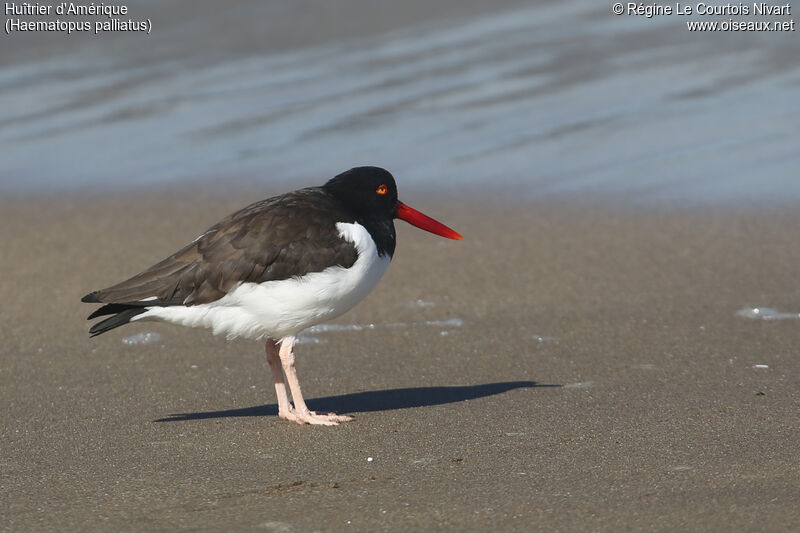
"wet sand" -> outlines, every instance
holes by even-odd
[[[82,294],[133,274],[178,248],[220,217],[264,193],[197,194],[184,199],[171,191],[127,196],[0,203],[2,294],[0,364],[1,445],[0,529],[11,531],[167,531],[182,530],[353,531],[798,530],[800,519],[797,503],[800,409],[798,392],[800,325],[797,320],[762,321],[735,316],[736,310],[760,305],[798,313],[798,214],[780,210],[647,210],[576,203],[484,204],[468,199],[404,195],[406,202],[447,222],[466,236],[462,242],[445,241],[398,223],[399,247],[390,271],[373,294],[336,324],[375,324],[374,330],[315,332],[318,342],[298,346],[298,369],[311,408],[354,414],[356,420],[335,428],[303,427],[279,420],[262,345],[248,341],[226,341],[207,332],[159,324],[131,325],[89,340]],[[157,343],[129,345],[122,340],[143,331],[161,335]]]

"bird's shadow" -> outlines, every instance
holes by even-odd
[[[503,393],[513,389],[526,388],[560,387],[558,384],[540,384],[534,381],[512,381],[463,386],[450,386],[418,387],[371,391],[319,398],[308,400],[307,404],[310,409],[321,412],[353,413],[396,410],[417,407],[440,405],[485,397]],[[272,404],[226,410],[171,414],[154,422],[167,422],[236,417],[277,416],[277,404]]]

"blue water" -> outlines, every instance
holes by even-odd
[[[800,40],[797,33],[689,33],[683,17],[614,16],[606,4],[583,0],[538,5],[450,23],[420,24],[384,35],[350,39],[318,47],[207,64],[173,57],[141,65],[129,65],[110,58],[77,56],[8,65],[0,71],[0,192],[111,190],[186,183],[315,184],[352,165],[375,164],[389,168],[405,188],[459,193],[490,188],[502,196],[590,198],[612,196],[647,202],[800,201]]]

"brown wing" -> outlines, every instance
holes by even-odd
[[[212,302],[222,297],[240,282],[262,282],[285,279],[323,270],[334,265],[351,267],[357,258],[356,247],[339,236],[335,222],[353,222],[352,217],[342,211],[339,205],[319,188],[309,188],[255,203],[229,216],[211,228],[200,237],[174,254],[139,274],[119,284],[87,294],[82,301],[113,304],[95,311],[94,317],[118,311],[114,304],[138,304],[148,298],[147,306],[190,305]]]

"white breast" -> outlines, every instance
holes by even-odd
[[[240,337],[255,339],[267,337],[278,339],[291,335],[295,335],[307,327],[329,320],[349,310],[369,294],[386,271],[390,261],[389,255],[379,256],[374,242],[365,228],[358,223],[336,223],[340,236],[355,245],[358,254],[356,262],[349,268],[338,266],[330,267],[320,272],[310,273],[298,278],[260,283],[242,283],[224,297],[214,302],[192,306],[152,307],[132,320],[156,319],[188,326],[211,328],[215,334],[225,333],[229,338]]]

